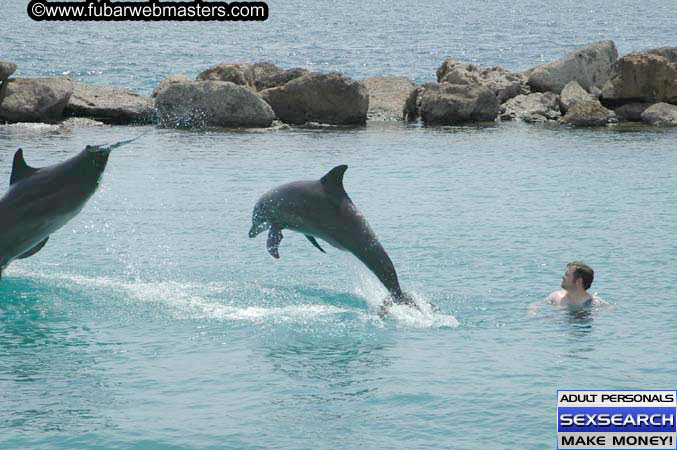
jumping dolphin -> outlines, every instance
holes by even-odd
[[[27,258],[39,252],[45,245],[50,235],[59,229],[79,213],[87,201],[95,192],[112,150],[140,138],[143,134],[136,138],[108,145],[88,146],[77,155],[59,164],[42,168],[32,168],[25,162],[22,149],[18,149],[14,156],[9,190],[0,200],[0,279],[3,271],[13,260]]]
[[[340,165],[330,171],[319,180],[293,182],[279,186],[261,196],[253,209],[252,224],[248,237],[253,238],[268,228],[267,250],[275,258],[279,258],[279,245],[283,237],[282,230],[287,229],[304,234],[311,243],[321,251],[325,252],[315,238],[322,239],[338,249],[352,253],[373,272],[390,293],[391,298],[385,301],[386,306],[392,302],[416,306],[412,298],[401,290],[395,269],[388,255],[365,219],[355,206],[344,189],[343,177],[348,165]]]

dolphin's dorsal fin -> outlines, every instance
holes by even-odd
[[[325,175],[320,180],[323,186],[330,192],[337,194],[345,194],[345,190],[343,184],[343,178],[344,174],[348,167],[347,165],[340,165],[335,167],[331,170]]]
[[[10,179],[10,186],[19,181],[30,176],[35,173],[39,169],[32,168],[25,162],[22,149],[18,149],[14,156],[13,165],[12,171]]]

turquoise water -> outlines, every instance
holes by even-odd
[[[61,129],[54,126],[0,126],[0,180],[8,180],[13,152],[20,146],[34,167],[60,162],[89,144],[117,142],[150,130],[148,136],[112,154],[101,187],[79,216],[54,235],[39,255],[11,264],[0,283],[0,448],[552,448],[555,444],[555,389],[674,389],[677,384],[677,332],[674,328],[677,236],[676,130],[577,130],[516,124],[438,128],[372,123],[360,129],[284,129],[241,131],[179,131],[147,127]],[[173,69],[191,74],[221,60],[269,59],[282,65],[344,70],[351,75],[403,74],[427,82],[442,59],[461,52],[484,63],[524,68],[598,38],[614,38],[622,52],[676,42],[667,1],[639,7],[630,2],[590,14],[595,6],[562,2],[545,11],[526,1],[497,8],[474,2],[414,11],[405,3],[370,3],[359,16],[354,2],[329,3],[271,2],[271,21],[261,24],[85,24],[34,24],[23,16],[23,1],[10,1],[1,20],[2,58],[18,62],[24,76],[67,72],[87,81],[125,85],[146,92]],[[266,253],[264,236],[248,239],[252,208],[259,195],[281,182],[319,177],[337,164],[348,164],[345,188],[371,224],[396,265],[404,289],[439,306],[438,312],[398,310],[384,322],[375,313],[385,291],[355,258],[327,246],[323,255],[302,236],[286,231],[277,262]],[[544,306],[530,316],[526,308],[558,287],[567,261],[586,260],[597,272],[592,289],[614,306],[579,314]]]
[[[274,447],[286,448],[499,447],[551,448],[554,443],[554,393],[557,388],[675,388],[674,296],[677,229],[674,132],[638,132],[578,131],[518,125],[429,129],[393,124],[354,130],[298,130],[235,133],[158,130],[112,155],[99,192],[76,219],[54,236],[38,256],[11,264],[0,286],[0,394],[1,446],[13,448],[72,447],[177,448]],[[382,323],[374,312],[384,292],[373,277],[350,256],[330,248],[324,256],[299,235],[287,232],[277,262],[266,253],[264,238],[247,239],[251,209],[259,194],[281,182],[318,176],[338,163],[348,163],[345,187],[378,234],[398,268],[403,287],[439,306],[438,313],[420,314],[404,310]],[[119,140],[149,128],[112,128],[64,132],[3,128],[0,173],[6,180],[12,150],[22,144],[30,163],[39,166],[58,161],[85,145]],[[526,307],[557,287],[566,263],[576,258],[589,262],[598,271],[593,290],[616,306],[580,316],[544,307],[532,318]]]

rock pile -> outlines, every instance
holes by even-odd
[[[453,59],[444,60],[436,71],[436,82],[419,85],[404,77],[373,77],[358,81],[339,72],[320,73],[301,68],[283,69],[269,62],[245,62],[217,64],[203,71],[193,80],[184,75],[173,75],[161,81],[148,98],[125,88],[85,84],[68,77],[26,78],[10,78],[17,68],[15,63],[0,61],[0,122],[59,122],[69,117],[86,118],[110,124],[158,123],[168,127],[269,127],[275,119],[290,124],[320,123],[336,125],[363,125],[368,120],[420,120],[427,125],[451,125],[472,122],[519,120],[531,123],[558,122],[573,126],[599,126],[626,121],[642,122],[655,126],[677,126],[677,47],[660,47],[619,57],[613,41],[598,41],[572,51],[557,60],[519,73],[500,67],[485,68]]]

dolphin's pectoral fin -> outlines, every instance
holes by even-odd
[[[42,249],[48,241],[49,237],[45,238],[45,239],[29,250],[21,255],[16,258],[18,259],[24,259],[34,255]]]
[[[10,186],[17,182],[34,174],[38,169],[32,168],[26,163],[24,158],[22,149],[18,149],[14,156],[13,165],[12,171],[10,179]]]
[[[314,237],[309,235],[305,235],[310,242],[317,248],[318,248],[321,252],[326,253],[326,252],[319,244]]]
[[[268,251],[274,258],[279,259],[279,245],[283,237],[281,229],[274,225],[270,227],[267,242],[267,247]]]

